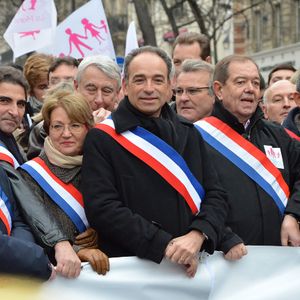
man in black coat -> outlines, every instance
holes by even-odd
[[[55,271],[44,251],[41,247],[34,243],[34,238],[29,228],[22,220],[13,197],[9,181],[7,176],[1,166],[0,169],[0,273],[4,273],[18,275],[24,275],[36,277],[45,280],[49,279],[52,273],[54,277]]]
[[[281,126],[264,120],[261,110],[257,107],[260,90],[260,81],[258,68],[252,58],[232,55],[223,59],[216,65],[213,86],[216,98],[212,116],[195,124],[202,128],[200,132],[209,145],[209,151],[216,163],[218,173],[222,184],[228,193],[229,212],[226,224],[248,244],[253,245],[285,245],[300,246],[300,234],[298,222],[300,215],[300,144],[291,138]]]
[[[87,217],[92,227],[98,231],[102,248],[110,256],[126,256],[135,255],[158,263],[165,257],[178,264],[185,265],[188,276],[193,276],[197,269],[197,256],[202,247],[212,254],[222,234],[223,225],[227,212],[226,194],[219,185],[216,173],[208,156],[203,141],[191,123],[178,117],[170,108],[167,102],[171,96],[172,61],[163,50],[152,47],[144,47],[133,51],[127,56],[125,64],[125,75],[123,86],[126,97],[121,102],[117,110],[113,112],[111,118],[90,131],[85,142],[82,172],[82,189]],[[153,144],[157,150],[157,144],[162,145],[163,151],[181,161],[181,169],[188,169],[198,192],[202,184],[206,196],[201,195],[202,201],[200,211],[193,209],[193,203],[189,203],[188,197],[179,191],[179,186],[188,186],[188,183],[177,182],[176,171],[170,171],[168,159],[155,163],[161,156],[166,157],[160,152],[152,153]],[[128,143],[128,135],[143,141],[150,148],[141,150],[142,145],[133,141]],[[193,202],[198,197],[194,195],[190,198]],[[185,176],[179,175],[179,182]]]

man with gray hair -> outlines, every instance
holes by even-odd
[[[211,86],[213,73],[214,69],[212,65],[200,60],[189,59],[184,61],[177,77],[176,86],[174,91],[176,98],[176,109],[178,114],[184,117],[191,122],[195,122],[210,115],[212,111],[214,102],[214,98]]]
[[[110,257],[135,255],[159,263],[165,257],[175,263],[183,266],[188,276],[195,276],[198,264],[198,255],[201,247],[212,253],[221,236],[227,208],[225,191],[219,186],[217,175],[208,156],[202,139],[198,134],[192,123],[179,118],[167,103],[171,96],[171,82],[173,71],[171,58],[161,49],[148,46],[133,50],[126,58],[124,72],[123,89],[126,96],[111,117],[89,131],[85,142],[82,172],[82,188],[87,218],[92,227],[100,234],[102,247]]]
[[[294,100],[296,104],[296,107],[295,107],[291,110],[286,118],[283,123],[283,125],[284,127],[292,132],[299,137],[300,137],[300,77],[299,72],[296,82],[296,91],[294,94]]]
[[[117,64],[109,57],[100,55],[95,55],[83,59],[79,65],[76,77],[75,84],[77,91],[83,95],[93,111],[96,124],[104,119],[113,111],[117,108],[120,99],[121,83],[121,73]]]

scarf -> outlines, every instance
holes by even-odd
[[[70,156],[68,156],[63,154],[54,147],[52,142],[49,136],[48,135],[45,139],[44,146],[44,150],[49,160],[52,164],[62,168],[71,169],[75,167],[83,165],[82,164],[82,155]]]

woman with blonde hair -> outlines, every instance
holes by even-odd
[[[47,207],[50,214],[57,219],[68,236],[70,241],[76,243],[73,247],[81,261],[88,261],[96,272],[100,274],[105,274],[109,269],[109,264],[108,257],[97,248],[97,239],[93,237],[91,243],[91,237],[97,234],[90,228],[85,215],[80,187],[81,177],[82,151],[83,143],[88,130],[94,126],[94,122],[91,110],[83,96],[75,92],[69,91],[59,90],[46,97],[42,110],[44,122],[44,129],[48,135],[45,139],[44,145],[44,149],[38,157],[31,160],[21,166],[21,171],[29,185],[36,193],[39,197],[39,200]]]

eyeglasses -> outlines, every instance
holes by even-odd
[[[69,131],[73,134],[79,133],[83,129],[85,125],[80,123],[72,123],[70,124],[58,124],[50,125],[50,127],[55,134],[62,134],[64,131],[66,127],[67,127]]]
[[[203,86],[205,87],[192,87],[184,89],[180,88],[176,88],[174,91],[174,94],[177,96],[182,96],[184,92],[189,96],[194,96],[201,93],[205,90],[207,90],[210,88],[207,86]]]

